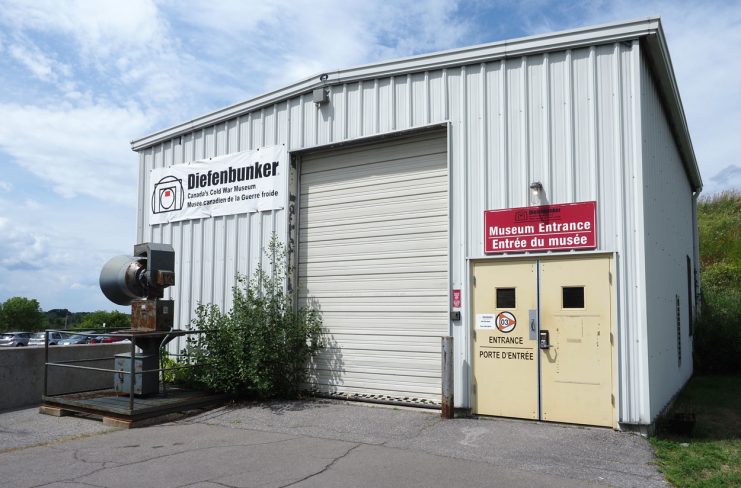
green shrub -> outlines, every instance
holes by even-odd
[[[177,386],[196,389],[204,389],[207,387],[203,384],[198,382],[185,360],[177,360],[170,357],[166,347],[160,351],[161,357],[161,369],[173,368],[162,372],[162,380],[164,383],[173,384]]]
[[[732,373],[741,371],[741,193],[734,191],[728,191],[701,198],[698,207],[698,222],[700,237],[700,255],[702,292],[701,315],[696,323],[694,342],[694,357],[696,371],[703,373]]]
[[[714,290],[710,288],[702,292],[702,313],[695,326],[694,349],[694,362],[696,371],[702,373],[720,374],[741,372],[741,293],[727,290]]]
[[[200,337],[189,341],[187,351],[199,366],[192,369],[193,379],[203,384],[210,390],[243,396],[252,395],[263,398],[278,397],[289,398],[297,395],[305,379],[307,363],[322,347],[321,318],[317,310],[293,307],[294,296],[285,289],[287,273],[285,248],[274,234],[266,253],[270,263],[270,273],[260,265],[250,281],[240,275],[233,291],[233,309],[224,313],[215,305],[199,305],[192,327],[204,332]]]
[[[704,271],[711,265],[718,262],[741,264],[741,193],[737,191],[726,191],[720,193],[704,196],[698,201],[698,223],[700,238],[700,245],[701,263]]]

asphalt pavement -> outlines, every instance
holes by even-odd
[[[603,429],[502,419],[461,418],[443,421],[437,411],[324,400],[289,402],[249,403],[226,406],[163,425],[127,430],[112,429],[95,420],[72,417],[51,417],[38,414],[36,409],[0,413],[0,485],[9,488],[172,487],[213,488],[222,487],[468,487],[578,487],[583,486],[668,487],[656,468],[648,441],[637,435]]]

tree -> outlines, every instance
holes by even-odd
[[[117,311],[106,311],[100,310],[87,314],[80,323],[75,325],[75,328],[80,329],[100,329],[104,328],[108,329],[115,328],[130,328],[131,324],[131,317],[127,314]]]
[[[22,330],[27,331],[42,330],[44,323],[44,315],[37,300],[20,297],[12,297],[5,301],[0,308],[0,328],[4,330]]]

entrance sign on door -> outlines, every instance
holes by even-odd
[[[490,329],[494,328],[495,318],[495,314],[476,314],[476,320],[477,328],[486,329]]]
[[[585,249],[596,249],[596,201],[527,207],[498,210],[488,210],[484,212],[485,253],[496,253],[530,251]]]

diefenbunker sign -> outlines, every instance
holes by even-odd
[[[283,193],[286,187],[287,164],[288,156],[284,144],[236,153],[214,158],[152,170],[150,176],[150,225],[193,219],[277,209],[283,208],[285,199]]]

